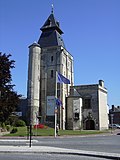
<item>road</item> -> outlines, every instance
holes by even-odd
[[[103,152],[114,153],[120,153],[120,135],[112,135],[108,136],[96,135],[98,136],[93,136],[85,137],[87,136],[81,137],[66,137],[50,138],[37,138],[38,141],[39,142],[33,145],[47,146],[50,146],[63,148],[74,149],[82,150],[93,151]]]
[[[34,140],[37,140],[37,142],[32,144],[32,145],[37,146],[46,146],[55,147],[71,149],[83,150],[90,151],[102,152],[115,153],[120,153],[120,135],[105,135],[107,136],[99,135],[95,135],[93,136],[78,136],[68,137],[70,136],[64,137],[60,136],[56,138],[52,137],[33,137]],[[9,143],[4,141],[0,141],[0,145],[28,145],[29,147],[29,143],[24,142],[24,141],[20,143],[16,141],[10,142]]]
[[[23,160],[21,159],[28,160],[55,160],[73,160],[71,159],[78,160],[78,159],[85,160],[105,160],[105,158],[94,157],[88,156],[84,153],[88,153],[88,151],[95,151],[93,155],[95,154],[99,154],[99,152],[105,152],[99,155],[108,155],[109,157],[114,155],[116,158],[117,152],[119,158],[120,150],[120,135],[110,134],[107,135],[99,135],[79,136],[59,136],[55,138],[53,137],[33,137],[32,144],[32,148],[29,153],[25,151],[22,149],[26,146],[27,147],[27,151],[29,151],[29,141],[24,138],[18,138],[12,137],[8,139],[9,138],[0,138],[0,143],[1,149],[5,150],[6,151],[6,147],[13,146],[17,146],[13,149],[18,149],[18,151],[17,152],[0,152],[0,159],[9,160],[7,159],[18,160]],[[61,154],[60,153],[58,148],[65,149],[72,149],[69,153],[66,154],[66,152]],[[74,154],[77,150],[84,154]],[[45,150],[46,154],[41,150]],[[55,155],[55,150],[58,151]],[[49,151],[47,153],[47,148],[50,152]],[[70,154],[68,154],[72,152],[71,151],[74,153]],[[20,152],[23,150],[24,152]]]
[[[26,153],[22,154],[18,153],[16,154],[12,153],[8,153],[4,154],[5,153],[0,153],[0,160],[4,160],[2,159],[7,160],[62,160],[60,159],[65,160],[74,160],[72,159],[77,160],[106,160],[105,158],[91,157],[86,156],[74,155],[70,155],[54,154],[40,154],[42,153],[38,154],[31,153],[27,154],[29,153],[25,154]]]

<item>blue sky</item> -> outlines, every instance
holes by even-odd
[[[108,103],[110,106],[113,104],[117,106],[120,105],[120,39],[120,0],[57,0],[0,0],[0,51],[4,53],[12,53],[12,58],[16,61],[15,65],[15,69],[12,70],[12,74],[13,82],[16,85],[15,90],[20,94],[26,97],[27,89],[27,80],[28,58],[28,46],[34,42],[38,40],[41,33],[40,28],[44,23],[50,14],[51,12],[51,4],[54,4],[54,14],[56,19],[60,22],[60,26],[64,33],[63,37],[66,48],[74,57],[74,63],[75,85],[90,84],[97,84],[99,79],[104,80],[105,86],[108,90]]]

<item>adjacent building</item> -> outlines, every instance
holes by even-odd
[[[110,125],[111,123],[115,124],[119,124],[120,126],[120,106],[116,106],[112,105],[112,107],[109,111],[109,119]]]
[[[76,130],[76,129],[95,130],[101,130],[108,129],[108,124],[107,101],[107,90],[104,86],[104,82],[101,80],[100,79],[98,84],[86,85],[75,86],[71,86],[71,90],[70,94],[67,98],[67,113],[66,115],[67,129],[72,129]]]

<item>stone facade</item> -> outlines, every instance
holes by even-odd
[[[30,117],[30,121],[34,126],[38,121],[38,117],[41,117],[40,123],[48,124],[54,126],[55,122],[55,109],[56,105],[55,102],[55,98],[59,98],[62,102],[62,107],[57,108],[57,121],[61,129],[65,129],[65,125],[67,129],[95,129],[99,130],[108,129],[107,100],[107,90],[104,86],[104,82],[100,79],[99,84],[87,85],[73,86],[74,84],[73,56],[69,53],[65,47],[64,42],[61,35],[64,34],[60,28],[60,24],[55,18],[52,11],[50,15],[44,24],[41,28],[42,32],[38,41],[38,43],[33,43],[29,48],[29,54],[28,77],[28,86],[27,90],[28,110],[28,116]],[[65,77],[70,80],[70,84],[63,84],[57,83],[57,73],[61,74]]]
[[[111,125],[112,121],[111,123],[112,120],[111,119],[113,116],[113,123],[115,124],[119,124],[120,126],[120,106],[116,106],[112,105],[112,107],[109,111],[109,122]]]
[[[41,81],[40,86],[41,84],[40,97],[40,112],[42,116],[42,118],[41,120],[43,123],[47,121],[48,122],[53,122],[54,124],[54,112],[53,115],[47,115],[47,107],[50,107],[48,106],[47,105],[47,97],[50,96],[56,96],[56,89],[57,91],[57,98],[58,96],[61,100],[62,101],[64,110],[59,109],[58,123],[60,124],[61,128],[65,128],[65,108],[66,108],[65,104],[65,100],[66,98],[69,94],[69,86],[73,84],[73,58],[66,50],[66,49],[61,46],[56,46],[52,47],[47,47],[42,49],[41,60]],[[56,86],[56,71],[60,73],[70,80],[71,84],[70,85],[62,84],[57,84]],[[53,107],[55,107],[54,105]]]
[[[108,123],[107,104],[107,89],[102,85],[101,86],[101,81],[100,79],[99,84],[89,85],[85,85],[75,86],[71,87],[71,91],[70,95],[67,99],[67,128],[70,129],[75,129],[74,127],[74,123],[77,121],[78,121],[78,127],[79,129],[79,125],[81,129],[94,130],[92,129],[101,130],[108,129]],[[79,105],[79,114],[81,118],[82,116],[81,120],[78,116],[78,120],[77,120],[74,118],[73,105],[73,101],[77,99],[82,99],[81,102],[83,104]],[[75,93],[76,92],[79,94],[75,95]],[[102,80],[102,84],[105,84],[103,82]],[[68,113],[71,112],[71,114]]]
[[[68,96],[67,99],[67,108],[66,121],[67,119],[66,128],[69,129],[76,130],[80,130],[82,127],[82,113],[81,108],[82,110],[82,98],[81,98],[77,96]]]
[[[41,28],[42,32],[38,41],[38,43],[33,43],[29,48],[29,56],[28,77],[28,91],[27,95],[28,103],[28,107],[32,109],[28,110],[31,112],[31,120],[33,125],[36,124],[36,119],[37,115],[41,116],[41,123],[50,123],[54,125],[54,115],[55,105],[51,104],[51,107],[48,102],[47,104],[47,100],[48,98],[50,102],[50,97],[53,98],[53,96],[60,99],[62,103],[64,109],[58,108],[58,116],[57,123],[59,123],[60,128],[65,129],[66,113],[66,98],[69,94],[70,90],[70,86],[74,85],[73,84],[74,79],[73,64],[73,58],[71,54],[66,50],[63,40],[61,36],[63,33],[59,26],[59,23],[54,17],[53,11],[48,18],[45,23]],[[70,84],[58,84],[57,81],[57,73],[61,74],[65,77],[70,80]],[[54,112],[47,112],[48,108],[52,107],[50,110]]]

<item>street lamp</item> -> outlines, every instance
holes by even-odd
[[[113,118],[114,114],[110,114],[111,118],[111,134],[113,130]]]
[[[32,122],[30,118],[30,138],[29,147],[31,147],[32,137]]]
[[[27,129],[28,130],[29,142],[29,147],[31,147],[32,141],[32,114],[31,116],[32,110],[31,112],[32,108],[32,99],[28,99],[29,113],[29,125]]]

